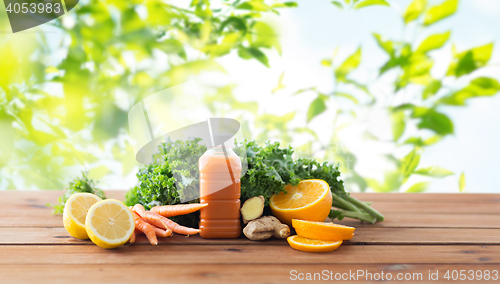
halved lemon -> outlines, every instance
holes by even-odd
[[[113,199],[108,199],[95,203],[89,210],[86,219],[86,231],[91,240],[97,245],[103,248],[110,249],[118,247],[126,243],[130,238],[135,229],[134,220],[131,210],[124,204],[120,201]]]
[[[311,252],[327,252],[336,250],[342,243],[342,240],[334,241],[327,241],[311,239],[302,237],[297,235],[294,235],[287,238],[289,245],[293,248],[300,251]]]
[[[347,226],[336,224],[329,222],[317,222],[294,219],[292,221],[292,226],[295,228],[297,235],[307,238],[330,241],[343,240],[347,240],[351,239],[354,235],[355,228]]]
[[[332,206],[332,197],[329,186],[324,180],[312,179],[310,180],[301,180],[297,186],[287,185],[285,189],[287,193],[285,195],[283,192],[277,195],[273,195],[270,200],[270,207],[273,215],[279,219],[283,223],[287,223],[290,227],[292,224],[292,219],[296,219],[312,221],[325,221],[329,214]]]
[[[89,237],[86,231],[85,225],[85,221],[89,208],[93,205],[101,200],[98,196],[88,193],[75,193],[66,201],[63,213],[63,222],[64,226],[70,235],[76,238],[81,239],[88,239]]]

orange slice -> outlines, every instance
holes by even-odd
[[[342,240],[334,241],[327,241],[311,239],[302,237],[297,235],[294,235],[287,238],[289,245],[293,248],[300,251],[311,252],[327,252],[336,250],[342,243]]]
[[[343,240],[347,240],[351,239],[354,235],[355,228],[347,226],[336,224],[329,222],[328,223],[322,222],[314,222],[302,220],[294,219],[292,221],[292,226],[295,228],[297,235],[307,238],[329,241]]]
[[[332,196],[328,184],[322,180],[312,179],[310,180],[302,180],[297,186],[287,185],[285,189],[287,193],[285,195],[283,192],[277,195],[273,195],[270,200],[270,207],[273,215],[278,218],[281,222],[292,226],[292,219],[297,219],[313,221],[325,221],[329,214],[332,206]]]

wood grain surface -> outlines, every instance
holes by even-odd
[[[285,240],[272,239],[261,242],[255,242],[242,237],[232,240],[206,240],[196,236],[187,237],[176,235],[172,238],[160,239],[158,247],[150,246],[144,236],[139,236],[136,243],[113,250],[103,250],[87,240],[78,240],[69,236],[63,226],[61,215],[52,215],[47,203],[55,203],[63,191],[0,191],[0,264],[1,283],[206,283],[275,283],[298,282],[297,275],[316,275],[316,281],[355,282],[368,283],[376,280],[363,277],[345,280],[325,279],[326,275],[345,275],[358,271],[375,274],[380,272],[405,275],[421,275],[422,279],[413,282],[429,283],[429,272],[439,271],[437,282],[455,282],[444,278],[445,271],[500,271],[500,194],[353,194],[357,199],[373,202],[372,206],[384,214],[386,219],[383,223],[371,224],[346,219],[336,222],[357,227],[354,238],[346,242],[336,251],[329,253],[303,253],[290,248]],[[124,199],[125,190],[107,191],[107,195],[117,199]]]

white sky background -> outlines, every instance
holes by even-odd
[[[292,9],[284,9],[281,16],[268,18],[280,31],[283,53],[281,57],[275,52],[269,52],[271,68],[267,68],[255,61],[245,61],[237,60],[231,55],[220,60],[227,69],[233,81],[238,82],[237,96],[244,100],[258,100],[267,112],[282,114],[301,108],[296,106],[303,105],[302,112],[297,119],[303,121],[309,103],[315,96],[294,97],[291,101],[287,96],[299,89],[318,85],[320,90],[327,91],[332,89],[331,69],[321,66],[320,61],[331,56],[335,48],[340,47],[337,57],[340,61],[355,51],[358,46],[363,46],[362,67],[354,74],[363,80],[372,78],[386,58],[373,39],[372,32],[376,32],[395,40],[402,39],[403,25],[400,15],[411,1],[390,1],[392,7],[370,7],[358,11],[340,10],[336,8],[328,1],[298,1],[299,7]],[[455,124],[455,134],[428,148],[423,154],[419,167],[440,166],[455,172],[455,175],[441,179],[433,179],[429,192],[458,192],[458,176],[465,171],[468,192],[500,192],[493,179],[500,168],[500,136],[496,126],[500,119],[500,94],[492,98],[479,98],[471,100],[468,107],[446,108],[440,109],[450,116]],[[462,0],[458,11],[453,17],[435,24],[419,38],[418,42],[430,34],[452,30],[450,42],[440,51],[431,54],[436,60],[433,74],[437,76],[444,73],[451,59],[451,42],[455,44],[459,51],[495,41],[494,55],[490,63],[497,65],[489,68],[482,74],[500,79],[500,31],[500,0]],[[362,174],[381,179],[383,170],[376,168],[380,159],[380,152],[391,151],[382,145],[369,144],[361,139],[359,133],[343,137],[349,148],[359,157],[357,168]],[[369,127],[384,135],[390,135],[390,129],[385,127],[388,122],[375,112],[367,115],[370,120]],[[329,114],[324,114],[313,121],[309,126],[320,133],[332,133],[321,129],[328,129]],[[276,86],[281,72],[285,72],[284,84],[288,87],[274,95],[270,91]],[[419,179],[414,177],[405,184],[402,191]],[[373,90],[383,90],[384,86],[376,85]]]

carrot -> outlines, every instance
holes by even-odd
[[[185,235],[192,235],[197,234],[201,231],[198,229],[196,229],[187,227],[180,225],[173,221],[167,218],[160,215],[157,216],[160,216],[162,220],[166,223],[168,228],[172,230],[172,232]],[[148,212],[148,213],[153,214],[158,214],[153,212]]]
[[[132,210],[140,216],[144,220],[152,225],[162,229],[169,229],[169,227],[159,214],[151,214],[154,212],[150,212],[146,211],[144,207],[140,204],[135,204],[137,205],[133,206]]]
[[[129,239],[128,243],[131,244],[133,244],[135,242],[136,238],[136,234],[134,231]]]
[[[197,203],[195,204],[190,204],[174,205],[156,206],[151,209],[151,211],[156,213],[165,217],[169,217],[188,214],[194,212],[195,212],[208,205],[208,203],[201,204]]]
[[[153,228],[155,232],[157,237],[167,237],[172,236],[172,230],[168,229],[164,230],[157,227],[153,226]]]
[[[158,243],[155,231],[154,230],[153,226],[141,219],[141,218],[137,213],[133,212],[134,220],[136,229],[140,230],[141,231],[145,234],[152,245],[157,245]]]
[[[173,221],[154,212],[146,211],[141,204],[137,204],[133,207],[133,211],[137,213],[142,218],[147,222],[153,225],[162,229],[168,229],[172,230],[172,232],[181,234],[186,235],[191,235],[198,234],[201,230],[183,226],[178,224]]]

